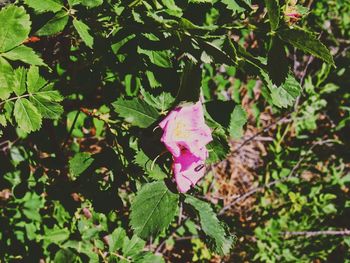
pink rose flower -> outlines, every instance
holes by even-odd
[[[205,124],[203,109],[200,101],[196,103],[188,106],[178,107],[171,111],[168,115],[159,125],[164,131],[161,141],[165,144],[166,148],[170,151],[173,156],[173,169],[176,183],[179,191],[185,193],[203,177],[205,173],[205,161],[208,156],[208,152],[205,146],[212,141],[211,129]]]
[[[171,152],[174,157],[179,157],[181,153],[181,149],[184,148],[188,149],[191,153],[204,160],[206,157],[203,153],[202,148],[212,140],[211,130],[206,124],[204,118],[203,109],[200,101],[195,104],[176,108],[158,125],[164,130],[164,132],[161,141],[165,144],[166,148]]]
[[[179,192],[184,193],[186,192],[200,180],[205,174],[205,158],[204,160],[194,155],[190,152],[188,150],[184,149],[179,157],[174,158],[173,168],[175,179]],[[208,155],[207,151],[204,147],[203,154]]]

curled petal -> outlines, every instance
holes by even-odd
[[[205,175],[205,165],[204,160],[197,157],[188,151],[184,150],[178,158],[174,158],[174,170],[175,180],[177,184],[178,190],[183,193],[188,191],[191,186],[195,186],[200,179]]]

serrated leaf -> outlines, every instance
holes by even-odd
[[[136,164],[144,170],[147,175],[148,175],[155,180],[161,180],[167,177],[166,173],[164,173],[160,166],[157,164],[153,164],[153,160],[152,160],[140,149],[135,156],[134,161],[135,165]]]
[[[47,93],[43,94],[40,94],[43,92],[38,92],[40,93],[33,94],[30,96],[30,100],[36,107],[39,111],[42,116],[42,117],[52,119],[59,119],[63,112],[64,111],[63,106],[51,99],[46,99]],[[57,91],[53,91],[51,92],[58,93],[58,91]],[[52,94],[54,93],[49,93]]]
[[[151,88],[155,88],[163,86],[161,84],[156,78],[153,72],[151,71],[146,71],[146,75],[147,77]]]
[[[230,149],[228,144],[226,135],[222,132],[224,131],[217,130],[212,133],[213,141],[211,142],[206,146],[208,150],[209,154],[209,156],[206,161],[209,164],[215,163],[221,161],[225,159]]]
[[[39,75],[39,68],[35,66],[31,66],[28,71],[27,76],[27,89],[29,93],[34,93],[46,85],[47,81]]]
[[[12,92],[13,80],[13,70],[12,66],[8,63],[9,62],[0,56],[0,99],[5,100],[10,96]]]
[[[289,106],[292,106],[296,98],[300,95],[301,87],[300,85],[292,75],[288,75],[287,79],[286,80],[283,84],[278,87],[275,85],[269,80],[267,80],[267,84],[270,91],[273,104],[277,106],[278,107],[285,108]]]
[[[147,50],[143,49],[140,47],[138,47],[137,51],[139,54],[143,54],[147,56],[149,59],[152,64],[153,62],[153,64],[163,68],[170,68],[172,67],[172,63],[170,59],[170,56],[169,51],[161,51]]]
[[[143,89],[141,89],[141,93],[143,96],[144,101],[148,103],[150,105],[158,109],[162,112],[164,112],[171,107],[171,106],[174,102],[175,98],[169,93],[165,92],[163,92],[159,95],[155,97],[150,93],[146,91]]]
[[[41,58],[36,54],[32,48],[22,45],[21,45],[3,54],[3,56],[10,60],[14,61],[19,60],[25,63],[32,65],[36,65],[40,66],[45,64]]]
[[[87,169],[94,161],[94,159],[92,158],[90,153],[84,152],[78,152],[69,162],[69,169],[70,173],[73,177],[77,177]]]
[[[232,247],[235,238],[226,233],[225,229],[216,216],[216,215],[209,204],[201,200],[195,198],[189,195],[186,195],[185,203],[190,205],[197,211],[199,216],[202,229],[204,233],[208,236],[210,240],[209,245],[215,252],[221,255],[227,255],[230,251]]]
[[[37,108],[28,100],[25,98],[21,98],[16,100],[14,108],[14,115],[20,129],[27,133],[38,130],[40,129],[42,121],[42,117],[39,112]]]
[[[240,106],[238,106],[240,105],[236,106],[231,114],[230,120],[229,131],[231,137],[235,139],[239,139],[243,134],[243,127],[244,125],[247,121],[247,114],[244,109]]]
[[[56,90],[53,89],[54,84],[52,83],[49,84],[37,90],[33,93],[30,93],[31,96],[36,96],[43,100],[46,100],[56,102],[60,102],[63,100],[63,96]]]
[[[55,13],[62,9],[64,7],[63,4],[58,1],[52,0],[24,0],[25,4],[34,9],[36,12],[41,13],[46,11],[50,11]]]
[[[13,90],[17,96],[19,96],[25,93],[26,89],[26,76],[27,72],[25,68],[21,67],[20,67],[15,70],[14,69],[13,87],[12,85]]]
[[[175,215],[178,204],[178,195],[173,193],[168,189],[163,181],[156,182],[145,184],[137,194],[131,206],[131,213],[130,217],[131,219],[130,223],[136,234],[142,238],[146,239],[151,236],[155,237],[159,232],[168,227]]]
[[[294,28],[292,29],[285,29],[278,31],[278,35],[279,35],[281,39],[289,43],[295,47],[301,50],[321,59],[330,64],[334,65],[334,61],[332,56],[330,52],[327,47],[322,44],[315,36],[308,32],[301,29]]]
[[[27,38],[30,31],[31,24],[29,15],[26,13],[25,8],[12,5],[8,5],[0,11],[0,53],[5,52],[21,44]]]
[[[210,57],[212,61],[216,63],[220,63],[230,65],[236,65],[237,63],[237,52],[235,47],[232,42],[232,40],[227,37],[220,39],[215,39],[217,40],[211,42],[204,40],[199,40],[199,44],[201,48],[205,51],[206,55]],[[205,59],[208,60],[208,58]]]
[[[94,40],[92,36],[90,35],[89,31],[90,29],[86,24],[79,20],[75,19],[73,19],[73,24],[79,35],[87,46],[91,48],[92,48]]]
[[[269,18],[269,21],[271,26],[271,30],[275,30],[278,28],[280,20],[280,10],[279,1],[277,0],[265,0],[265,6],[266,6]]]
[[[103,2],[103,0],[81,0],[81,4],[87,7],[91,8],[96,7],[102,4]]]
[[[120,97],[116,102],[112,103],[116,113],[117,113],[126,120],[125,121],[130,123],[135,126],[142,128],[146,128],[152,124],[158,119],[159,115],[158,111],[153,107],[149,105],[144,101],[137,98],[133,98],[132,100],[126,100]]]
[[[244,9],[241,5],[238,4],[236,0],[222,0],[220,1],[228,7],[226,8],[234,12],[235,13],[240,13],[245,11],[245,7]]]
[[[42,36],[46,36],[56,34],[64,30],[64,29],[68,22],[69,17],[67,12],[63,11],[59,11],[61,12],[56,13],[54,17],[51,19],[42,27],[36,32],[37,35]]]

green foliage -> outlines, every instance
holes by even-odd
[[[311,33],[301,29],[295,28],[291,29],[285,29],[278,31],[278,35],[279,35],[281,39],[289,43],[299,49],[321,59],[330,64],[334,65],[334,61],[332,56],[327,48]]]
[[[82,173],[92,164],[94,160],[89,153],[82,153],[78,152],[69,162],[69,169],[72,176],[75,177],[79,176]]]
[[[220,222],[217,218],[216,215],[208,203],[195,198],[191,196],[187,196],[185,200],[186,203],[194,207],[199,215],[202,231],[209,237],[211,244],[216,252],[221,255],[224,255],[229,253],[232,246],[235,238],[226,232],[225,228]]]
[[[46,24],[37,31],[36,34],[40,36],[46,36],[56,34],[62,31],[68,23],[69,17],[66,11],[58,11],[53,18],[49,20]]]
[[[131,100],[126,100],[121,98],[112,104],[115,110],[120,116],[124,118],[126,122],[130,123],[135,126],[137,126],[142,128],[146,128],[152,124],[158,119],[159,115],[158,111],[152,106],[146,103],[145,101],[135,98]]]
[[[145,184],[137,194],[131,206],[131,219],[130,223],[136,234],[145,239],[151,236],[155,236],[161,231],[167,228],[173,219],[177,210],[178,200],[178,195],[171,192],[162,181],[157,182]]]
[[[31,23],[30,18],[23,7],[19,7],[12,5],[10,5],[0,10],[0,24],[5,25],[0,27],[0,53],[8,51],[18,46],[23,43],[23,41],[27,38],[31,28]]]
[[[231,137],[235,139],[239,139],[243,134],[243,127],[244,125],[247,121],[247,115],[243,108],[240,106],[236,106],[231,114],[230,118],[230,122],[229,131]]]
[[[59,11],[63,8],[63,4],[59,1],[51,0],[44,1],[36,0],[25,0],[24,3],[35,10],[36,12],[40,13],[48,11],[54,12],[58,12]]]
[[[73,19],[73,24],[79,35],[88,47],[92,48],[93,44],[93,38],[89,33],[89,28],[86,24],[79,20],[75,19]]]
[[[279,27],[280,19],[280,10],[279,1],[275,0],[265,0],[265,3],[267,10],[269,18],[269,21],[271,26],[271,30],[275,30]]]
[[[5,262],[30,262],[34,260],[52,262],[168,262],[185,261],[261,262],[334,261],[332,256],[342,250],[341,260],[349,255],[349,240],[342,237],[305,237],[282,234],[289,231],[329,230],[347,226],[349,190],[348,159],[345,153],[349,147],[347,138],[350,117],[348,69],[349,59],[348,44],[350,21],[347,16],[350,6],[346,1],[310,1],[308,8],[304,2],[267,0],[253,3],[249,0],[164,0],[146,1],[76,0],[22,0],[18,1],[0,1],[0,86],[0,258]],[[213,141],[207,145],[206,175],[185,195],[178,193],[172,167],[173,158],[160,140],[163,132],[157,125],[173,108],[200,100],[205,107],[205,120],[212,132]],[[239,197],[256,186],[260,187],[249,201],[241,205]],[[229,233],[234,233],[243,241],[233,250],[234,236]],[[214,211],[220,211],[220,221]],[[206,198],[208,203],[196,198]]]

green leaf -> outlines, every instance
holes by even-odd
[[[229,131],[231,137],[235,139],[239,139],[243,134],[243,127],[244,125],[247,121],[247,114],[244,109],[240,106],[236,106],[231,114],[230,120]]]
[[[191,205],[198,212],[202,229],[204,233],[208,236],[210,241],[209,245],[212,247],[215,252],[221,255],[227,255],[230,251],[234,242],[235,238],[234,236],[229,235],[225,229],[216,216],[216,215],[209,204],[201,200],[195,198],[189,195],[186,195],[185,203]]]
[[[145,73],[149,82],[151,88],[155,88],[160,87],[162,86],[156,78],[153,72],[151,71],[146,71]]]
[[[47,84],[46,80],[39,75],[39,68],[32,65],[28,71],[27,78],[27,88],[30,96],[30,100],[36,107],[39,111],[42,117],[52,119],[58,119],[63,112],[63,107],[58,102],[62,101],[63,97],[59,93],[57,90],[53,90],[53,83],[46,85]]]
[[[294,28],[292,29],[287,29],[279,30],[278,33],[281,39],[289,43],[295,47],[301,50],[321,59],[330,64],[334,65],[334,61],[332,56],[326,46],[323,45],[315,36],[308,32],[301,29]]]
[[[146,242],[138,237],[139,236],[134,235],[131,239],[127,238],[124,239],[122,250],[124,257],[134,257],[139,254],[143,250],[146,243]]]
[[[172,63],[170,59],[170,56],[169,51],[161,51],[147,50],[143,49],[140,47],[138,47],[137,51],[139,54],[143,54],[147,56],[149,59],[152,64],[153,62],[153,64],[163,68],[170,68],[172,67]]]
[[[28,64],[32,65],[36,65],[40,66],[45,64],[41,58],[36,54],[32,48],[22,45],[21,45],[3,54],[3,56],[10,60],[14,61],[19,60]]]
[[[78,152],[69,162],[69,169],[70,173],[73,177],[77,177],[87,169],[94,161],[94,159],[92,158],[90,153],[84,152]]]
[[[13,70],[12,66],[8,63],[8,61],[0,56],[0,99],[4,100],[8,99],[12,92],[13,84]]]
[[[189,32],[194,33],[207,33],[207,32],[212,30],[217,29],[217,26],[199,26],[193,23],[189,20],[188,19],[181,17],[178,26],[182,29]]]
[[[27,88],[29,93],[34,93],[39,90],[44,86],[46,85],[47,81],[39,75],[39,68],[35,66],[31,66],[28,71],[27,76]]]
[[[68,3],[70,7],[72,7],[81,3],[81,0],[68,0]]]
[[[162,112],[164,112],[169,109],[174,102],[175,98],[169,93],[165,92],[163,92],[159,95],[156,97],[154,96],[150,93],[146,91],[142,88],[141,91],[141,93],[143,96],[144,101],[148,103],[150,105],[156,108]]]
[[[40,129],[42,121],[42,117],[38,110],[30,101],[25,98],[21,98],[16,100],[14,110],[14,115],[20,129],[28,133],[32,131],[35,131]]]
[[[5,52],[21,44],[28,36],[30,29],[31,24],[29,15],[26,13],[25,8],[12,5],[8,5],[7,7],[3,8],[0,12],[0,53]]]
[[[94,40],[92,36],[90,35],[89,31],[90,29],[86,24],[79,20],[75,19],[73,19],[73,24],[79,35],[87,46],[91,48],[92,48]]]
[[[221,63],[229,65],[236,65],[237,63],[237,52],[235,47],[232,41],[229,37],[224,37],[226,38],[217,39],[211,42],[204,40],[198,40],[200,46],[206,54],[208,56],[216,63]]]
[[[280,22],[280,10],[279,1],[277,0],[265,0],[265,5],[267,9],[267,12],[268,14],[271,27],[271,30],[275,31],[278,27]]]
[[[108,237],[109,252],[116,252],[123,247],[124,240],[126,237],[126,233],[124,229],[120,227],[119,227],[115,229]]]
[[[44,227],[45,229],[45,236],[43,236],[44,243],[45,242],[49,244],[60,244],[67,240],[69,238],[70,232],[67,228],[60,228],[57,226],[53,226],[55,227],[51,229]]]
[[[222,0],[220,1],[228,7],[226,8],[234,12],[235,13],[240,13],[245,11],[245,7],[244,9],[241,5],[238,4],[236,0]]]
[[[172,13],[169,14],[179,17],[181,17],[183,13],[181,8],[180,8],[176,5],[174,0],[162,0],[163,5]]]
[[[206,162],[210,164],[218,162],[225,159],[230,149],[228,144],[226,134],[222,131],[218,130],[212,133],[213,139],[213,141],[208,144],[207,147],[209,154],[209,156]]]
[[[70,249],[59,249],[55,255],[53,262],[58,263],[71,263],[78,262],[78,258],[80,258]]]
[[[52,85],[47,85],[47,86],[41,89],[40,91],[35,93],[36,94],[31,94],[30,99],[30,100],[36,107],[39,111],[42,116],[42,117],[52,119],[59,119],[63,112],[64,111],[63,106],[58,103],[56,103],[60,101],[61,96],[58,91],[54,90],[52,90]]]
[[[103,2],[103,0],[81,0],[82,5],[87,6],[85,7],[91,8],[96,7],[102,4]]]
[[[165,262],[163,258],[160,256],[154,254],[150,252],[148,252],[142,256],[143,257],[139,259],[135,262],[138,263],[163,263]]]
[[[25,93],[26,89],[26,76],[27,72],[25,68],[21,67],[18,67],[14,72],[13,87],[12,85],[13,90],[17,96],[19,96]]]
[[[167,174],[163,172],[163,171],[159,165],[154,163],[153,165],[153,160],[152,160],[140,149],[135,156],[134,161],[135,165],[136,164],[144,170],[146,174],[147,174],[152,178],[155,180],[161,180],[167,177]]]
[[[36,32],[37,35],[42,36],[46,36],[56,34],[60,32],[64,29],[68,22],[69,17],[67,12],[65,11],[61,11],[57,13],[56,13],[54,17],[48,21],[45,25]]]
[[[43,100],[46,100],[55,102],[59,102],[63,100],[63,98],[61,94],[56,90],[53,90],[53,83],[47,84],[49,85],[44,86],[38,90],[37,89],[34,93],[30,93],[31,96],[33,97],[37,97]]]
[[[282,85],[278,87],[275,85],[269,80],[268,81],[268,87],[271,93],[271,96],[273,104],[281,108],[285,108],[289,106],[292,106],[296,98],[300,95],[301,87],[294,77],[290,74]]]
[[[120,97],[116,102],[112,103],[116,113],[117,113],[126,120],[125,121],[130,123],[135,126],[142,128],[146,128],[152,124],[158,119],[159,115],[158,111],[153,107],[149,105],[144,101],[137,98],[133,98],[132,100],[126,100]]]
[[[168,189],[163,181],[156,182],[145,184],[137,194],[131,206],[131,213],[130,217],[131,219],[130,223],[136,234],[142,238],[146,239],[151,236],[155,237],[159,232],[168,227],[168,226],[174,218],[178,203],[178,195],[173,193]]]
[[[61,10],[64,6],[59,1],[51,0],[24,0],[24,3],[28,5],[29,7],[33,8],[36,12],[41,13],[46,11],[50,11],[55,13]]]

